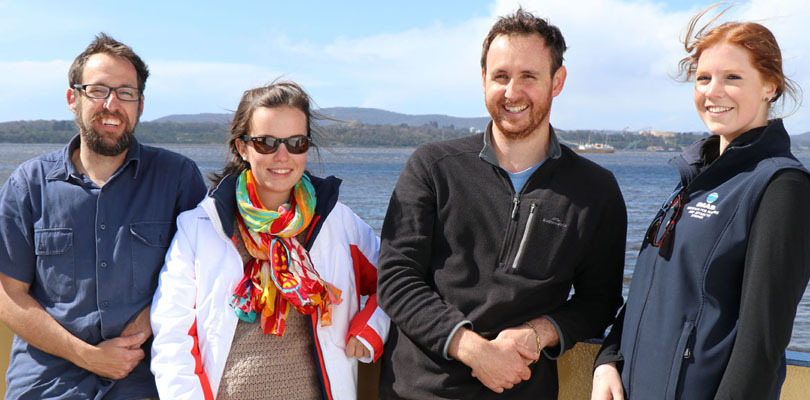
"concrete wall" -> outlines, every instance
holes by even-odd
[[[6,389],[5,372],[7,369],[9,361],[10,350],[13,334],[7,326],[0,321],[0,373],[2,373],[2,379],[0,379],[0,396],[4,397]]]
[[[590,394],[592,383],[592,366],[600,345],[584,343],[578,343],[574,348],[566,352],[558,361],[558,368],[560,392],[558,398],[560,400],[590,399]]]
[[[780,398],[783,400],[806,400],[810,395],[810,367],[805,363],[801,363],[804,365],[788,365],[786,381],[783,386]],[[803,355],[808,356],[805,352]]]
[[[591,378],[592,364],[599,347],[597,344],[579,343],[559,360],[560,400],[590,400]],[[781,400],[806,400],[810,391],[810,367],[789,365],[787,373],[787,379],[782,391]],[[371,400],[376,399],[379,365],[361,366],[359,373],[361,387],[357,397],[361,400]],[[0,382],[0,397],[5,395],[5,374],[8,364],[8,358],[12,337],[11,331],[0,322],[0,370],[3,374],[3,378]]]

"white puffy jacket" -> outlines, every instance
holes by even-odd
[[[229,175],[195,209],[182,213],[177,220],[178,230],[167,253],[151,309],[151,321],[154,334],[151,369],[155,376],[160,397],[168,399],[215,399],[230,349],[238,319],[229,303],[235,287],[243,277],[243,263],[232,240],[235,212],[235,177]],[[342,291],[342,303],[333,306],[332,325],[322,327],[316,312],[312,320],[316,360],[325,399],[356,399],[357,359],[345,357],[345,346],[350,335],[356,336],[373,354],[363,362],[375,361],[380,355],[389,330],[389,318],[376,305],[376,284],[379,241],[372,229],[336,198],[340,179],[332,177],[324,179],[312,177],[318,200],[310,234],[306,242],[314,266],[322,278]],[[361,309],[361,296],[368,296],[365,307]]]

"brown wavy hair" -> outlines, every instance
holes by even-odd
[[[312,110],[310,97],[303,88],[293,81],[275,81],[267,85],[244,91],[231,123],[227,144],[229,152],[228,161],[220,172],[212,174],[210,178],[216,185],[227,176],[233,174],[238,174],[249,168],[249,164],[241,158],[236,143],[244,135],[249,135],[250,122],[255,109],[262,107],[271,108],[289,106],[302,111],[306,117],[307,135],[311,137],[318,136],[318,128],[313,124],[313,120],[329,119]],[[317,151],[317,146],[313,140],[311,147]]]
[[[138,88],[142,93],[145,89],[145,84],[149,75],[149,71],[147,66],[141,58],[128,46],[114,39],[103,32],[100,32],[83,52],[76,57],[69,69],[68,75],[70,88],[75,84],[82,84],[83,70],[88,59],[93,55],[103,53],[116,57],[122,58],[130,62],[136,70],[138,84]]]
[[[480,59],[482,69],[486,70],[486,63],[489,48],[496,37],[502,35],[529,35],[536,34],[543,38],[552,55],[551,72],[552,76],[559,68],[563,63],[563,54],[567,48],[562,34],[559,28],[551,24],[545,19],[539,18],[519,7],[514,14],[501,17],[494,24],[483,42],[481,60]]]

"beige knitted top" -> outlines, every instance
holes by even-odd
[[[298,312],[294,309],[290,309],[286,321],[285,331],[282,337],[264,334],[259,323],[249,323],[239,320],[216,398],[220,400],[309,399],[322,399],[322,395],[313,352],[313,340],[310,326],[311,318]],[[245,264],[251,258],[244,245],[237,226],[235,226],[237,248]]]

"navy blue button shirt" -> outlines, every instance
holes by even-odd
[[[205,194],[205,184],[198,168],[192,160],[167,150],[141,145],[134,140],[122,165],[101,188],[76,170],[70,156],[80,143],[77,135],[64,149],[35,158],[20,165],[0,190],[0,257],[0,272],[30,285],[30,294],[63,326],[75,336],[91,344],[118,337],[128,323],[150,304],[164,256],[175,231],[175,220],[179,213],[195,207]],[[146,356],[130,375],[120,381],[112,381],[80,368],[69,362],[36,349],[15,335],[7,375],[6,399],[77,398],[123,399],[157,397],[154,379],[149,369],[151,339],[143,346]]]

